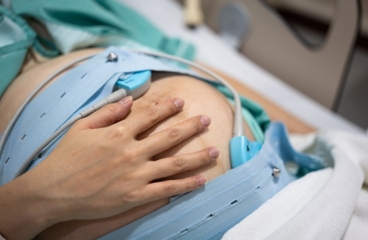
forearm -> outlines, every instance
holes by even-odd
[[[54,223],[51,212],[52,204],[45,204],[40,201],[39,197],[41,194],[31,187],[31,183],[26,175],[25,175],[1,187],[0,188],[0,234],[7,239],[30,239],[40,232]]]
[[[152,212],[165,205],[169,202],[169,198],[167,198],[152,202],[136,207],[125,212],[108,218],[92,220],[75,220],[62,222],[54,225],[44,231],[38,235],[35,239],[39,240],[56,239],[73,239],[84,240],[95,239],[104,235],[109,232],[113,231],[134,221]]]

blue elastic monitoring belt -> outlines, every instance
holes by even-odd
[[[106,235],[101,239],[170,239],[174,238],[193,239],[214,239],[219,238],[229,229],[261,205],[297,177],[286,170],[285,163],[291,162],[298,166],[300,174],[325,167],[321,158],[298,153],[294,151],[288,141],[284,126],[278,123],[272,123],[267,129],[263,145],[259,145],[260,151],[255,154],[252,159],[220,176],[200,189],[178,197],[162,208],[124,227]],[[20,115],[7,140],[0,159],[0,184],[2,185],[12,180],[21,166],[26,162],[27,157],[51,135],[70,118],[89,106],[99,101],[112,92],[118,81],[129,79],[131,73],[141,73],[147,70],[154,71],[161,71],[185,74],[205,80],[192,72],[170,62],[140,54],[125,51],[111,47],[79,66],[69,71],[34,99]],[[44,159],[50,153],[62,136],[61,135],[35,157],[27,169],[31,169]],[[119,61],[107,61],[106,56],[112,52],[116,53]],[[128,88],[134,86],[123,82],[123,87]]]
[[[249,161],[236,168],[232,169],[208,183],[204,187],[175,199],[167,205],[144,217],[104,236],[100,239],[186,239],[190,240],[197,239],[220,239],[225,232],[250,214],[285,186],[296,178],[285,169],[285,162],[293,162],[305,169],[313,169],[321,162],[309,156],[295,152],[289,142],[283,125],[279,123],[272,123],[267,130],[265,140],[259,153]]]

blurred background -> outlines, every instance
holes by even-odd
[[[366,129],[368,128],[368,0],[360,0],[360,7],[361,14],[360,21],[360,27],[355,46],[354,47],[350,66],[348,68],[344,87],[336,108],[336,112]],[[306,39],[313,44],[320,44],[326,36],[328,30],[336,8],[336,0],[268,0],[267,3],[275,9],[280,15],[294,26],[297,31]]]
[[[221,36],[223,40],[253,61],[288,84],[315,100],[321,104],[365,129],[368,127],[368,0],[264,0],[260,1],[250,0],[199,0],[205,24],[211,28]],[[190,4],[191,0],[186,1],[178,1],[184,4]]]

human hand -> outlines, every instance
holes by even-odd
[[[206,179],[200,176],[194,176],[177,180],[155,181],[163,178],[208,164],[218,157],[219,152],[214,148],[209,148],[193,153],[151,161],[151,158],[159,153],[204,130],[211,120],[205,116],[197,116],[141,140],[135,140],[138,135],[162,120],[180,111],[185,103],[179,99],[170,99],[148,108],[121,121],[127,115],[132,104],[131,98],[125,98],[123,102],[110,104],[74,124],[48,158],[35,168],[25,174],[33,175],[27,186],[39,192],[37,199],[39,206],[39,215],[43,213],[56,222],[74,219],[92,219],[108,217],[128,210],[136,206],[159,199],[179,194],[193,190],[203,185]]]

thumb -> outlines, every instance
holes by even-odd
[[[119,102],[108,104],[90,115],[78,121],[75,128],[86,129],[86,128],[93,129],[100,128],[109,126],[113,124],[118,121],[122,120],[129,112],[131,108],[133,101],[132,97],[128,96],[119,101]]]

